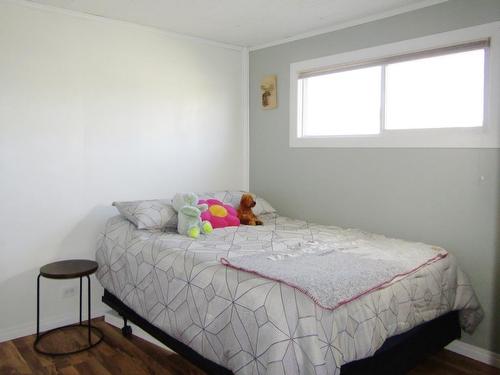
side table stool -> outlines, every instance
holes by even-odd
[[[34,348],[38,353],[57,356],[60,355],[66,355],[78,353],[89,349],[99,344],[102,340],[104,335],[100,329],[91,325],[91,284],[90,277],[98,268],[98,264],[94,261],[88,260],[77,259],[73,260],[68,260],[60,261],[48,264],[41,267],[37,280],[37,332],[34,344]],[[70,279],[79,278],[80,282],[79,299],[80,299],[79,318],[79,323],[67,325],[62,327],[55,328],[40,334],[40,278],[43,277],[51,279]],[[40,348],[39,344],[43,338],[58,330],[68,329],[74,327],[87,327],[88,331],[88,344],[81,348],[72,351],[56,352],[49,352]],[[86,276],[88,283],[88,324],[82,324],[82,280]],[[99,338],[92,343],[92,330]]]

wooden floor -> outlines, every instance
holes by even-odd
[[[177,354],[164,350],[137,337],[127,339],[123,337],[120,330],[105,323],[102,318],[94,320],[94,324],[104,332],[105,337],[102,343],[89,351],[69,356],[52,357],[37,354],[33,349],[34,336],[29,336],[5,342],[0,343],[0,375],[21,374],[61,374],[66,375],[93,374],[100,375],[123,374],[201,375],[205,373],[192,365]],[[433,375],[456,374],[462,375],[473,374],[480,375],[493,374],[500,375],[500,370],[488,366],[448,351],[444,350],[423,363],[417,368],[411,371],[409,375]],[[44,341],[42,348],[46,350],[69,350],[86,342],[85,330],[58,332]]]

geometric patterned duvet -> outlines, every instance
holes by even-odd
[[[188,345],[206,358],[231,370],[236,374],[338,374],[341,366],[345,363],[371,356],[387,338],[403,332],[452,310],[460,310],[461,325],[465,330],[472,331],[482,318],[482,312],[468,279],[451,255],[433,263],[383,289],[367,294],[332,311],[321,308],[303,293],[285,284],[226,267],[220,263],[220,258],[274,251],[296,245],[305,241],[328,238],[339,231],[338,227],[319,225],[269,214],[261,216],[265,225],[257,227],[242,226],[217,229],[211,234],[195,240],[173,232],[139,230],[123,217],[117,216],[109,220],[99,240],[96,257],[100,267],[97,276],[102,285],[141,316],[176,339]]]

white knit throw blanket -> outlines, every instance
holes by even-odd
[[[281,282],[300,290],[309,296],[321,307],[332,310],[346,303],[373,291],[387,286],[399,279],[417,271],[424,266],[439,260],[447,256],[447,252],[440,248],[418,243],[414,243],[373,235],[368,238],[366,234],[360,232],[359,238],[347,242],[317,241],[306,241],[290,248],[286,251],[222,258],[221,263],[229,267],[253,273],[265,278]]]

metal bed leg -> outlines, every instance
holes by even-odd
[[[123,323],[122,331],[122,335],[127,338],[130,338],[132,335],[132,327],[127,324],[128,323],[128,319],[124,316],[122,316],[124,324]]]

